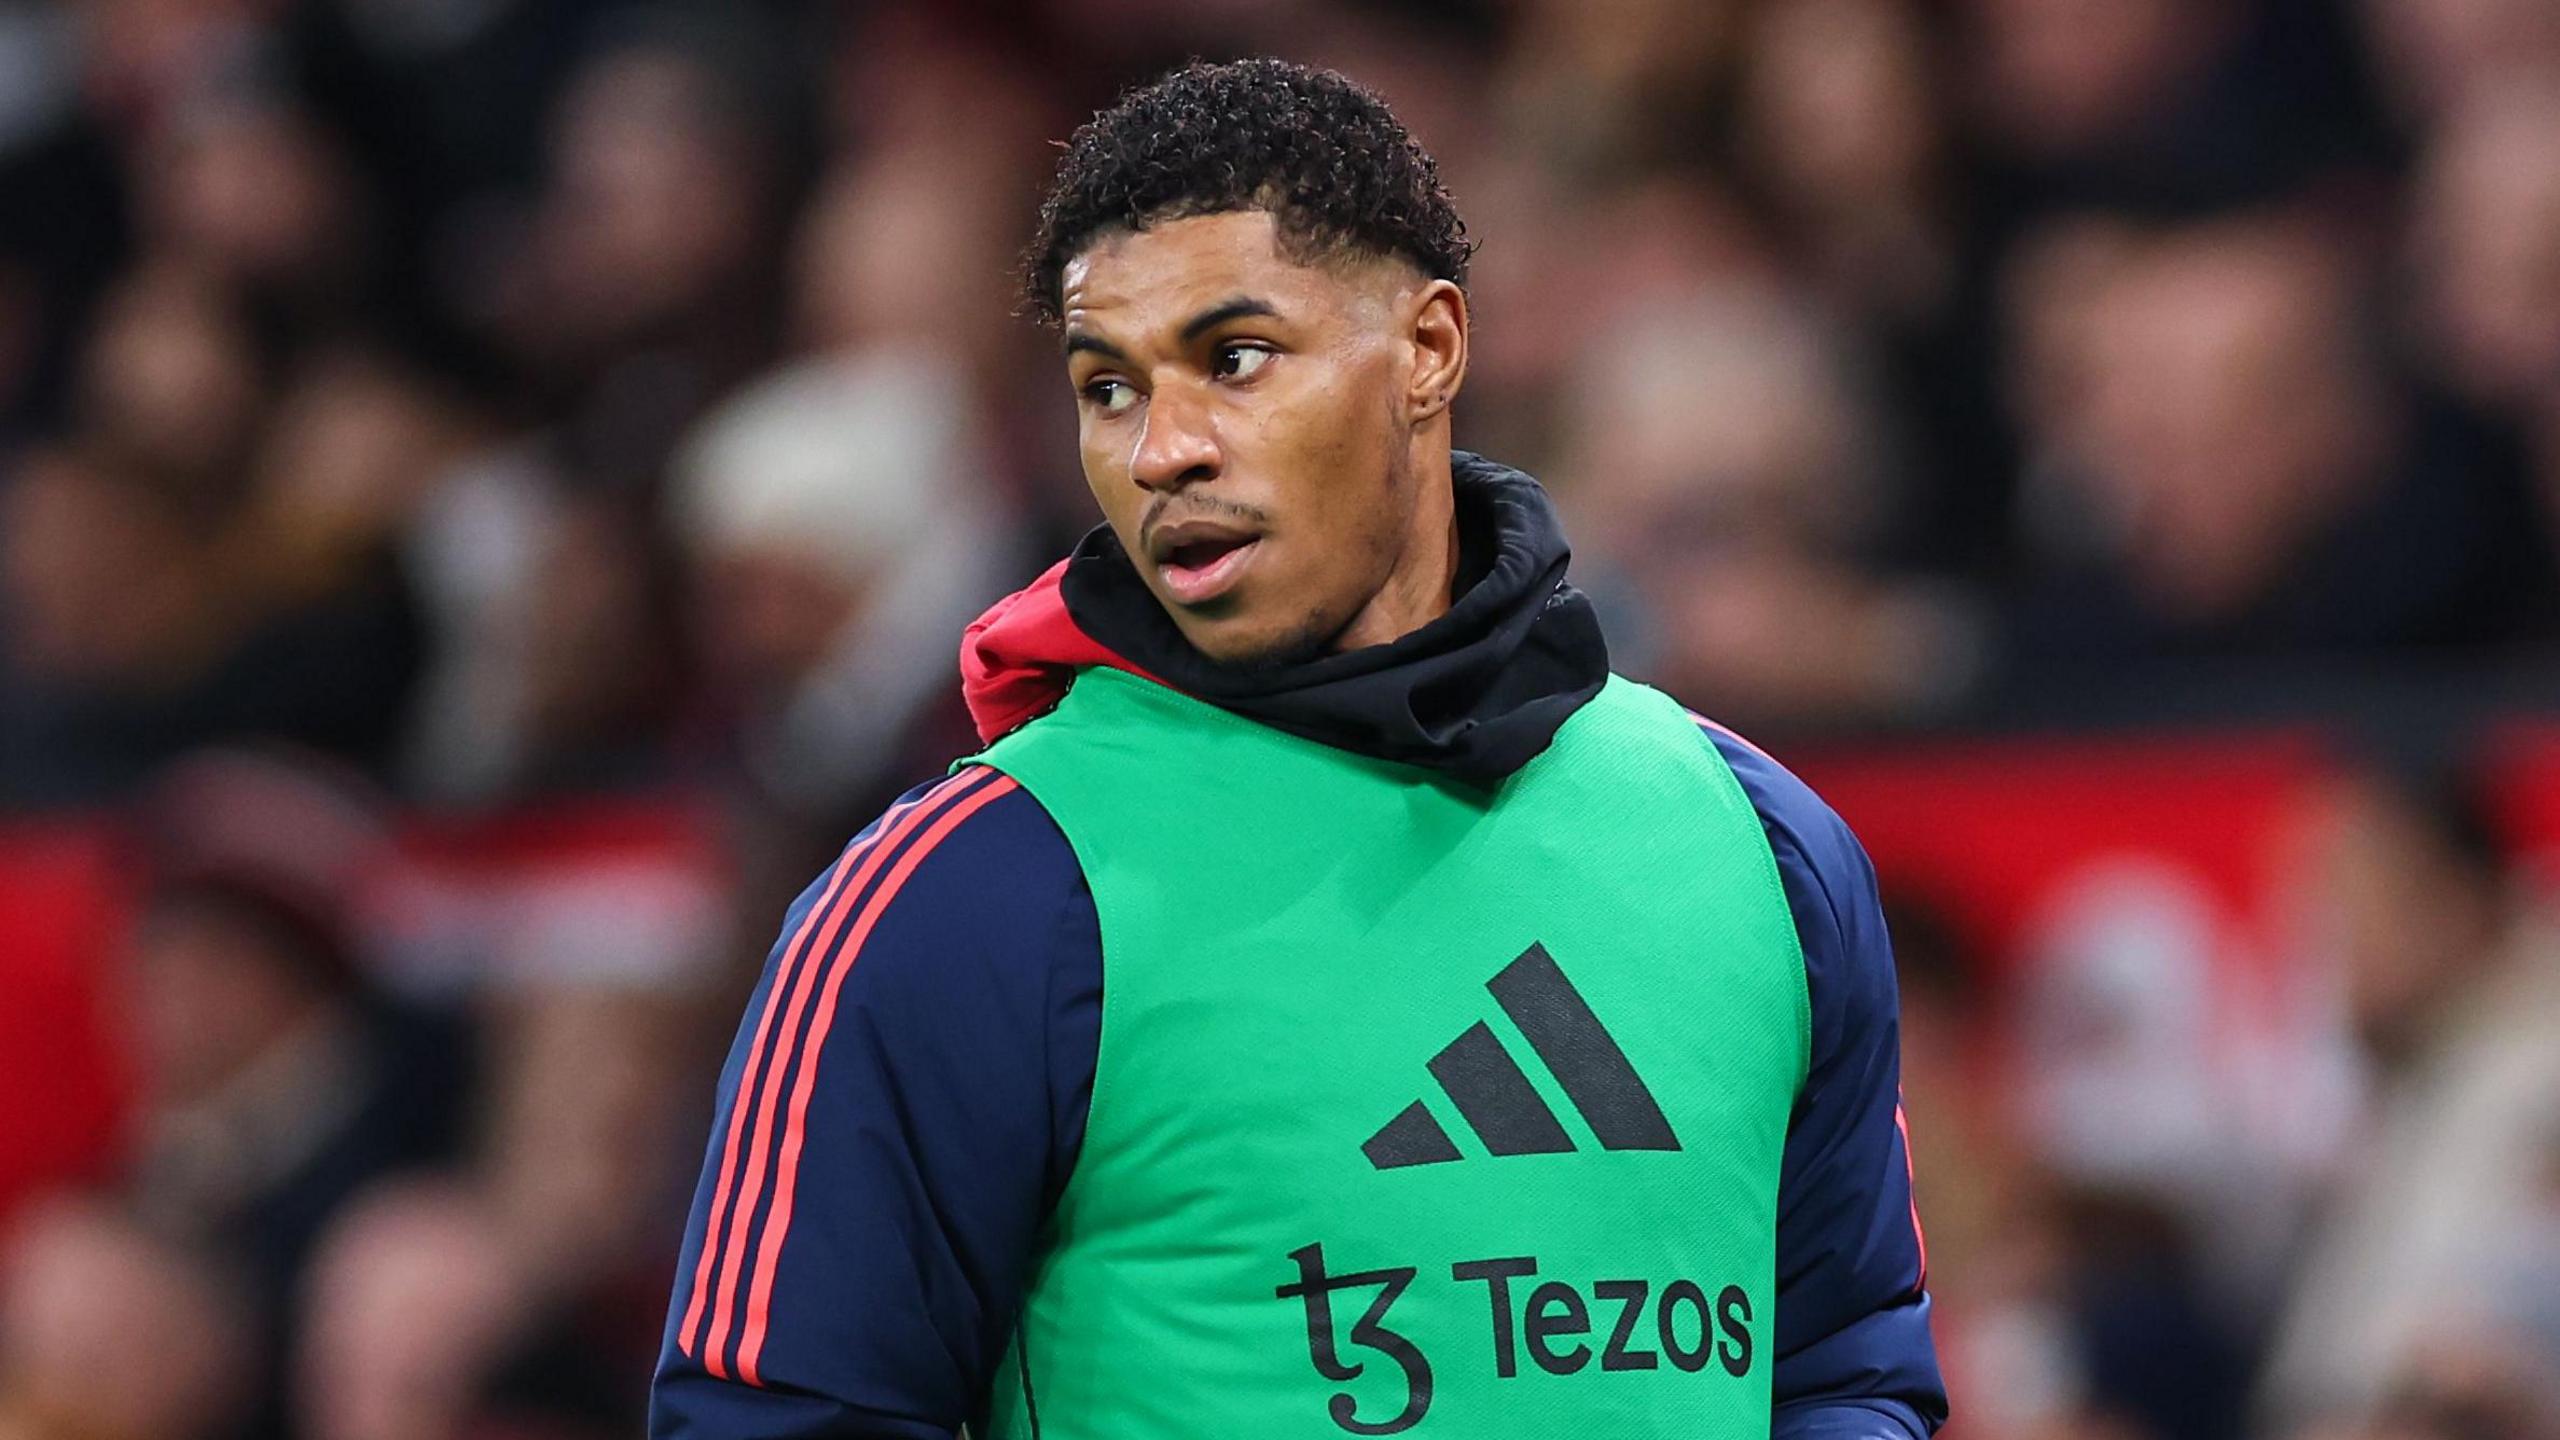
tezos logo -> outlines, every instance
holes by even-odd
[[[1739,1285],[1724,1285],[1711,1300],[1703,1286],[1691,1280],[1601,1279],[1584,1287],[1552,1279],[1528,1286],[1541,1272],[1535,1256],[1457,1262],[1450,1267],[1451,1282],[1486,1285],[1489,1359],[1494,1376],[1506,1381],[1520,1377],[1523,1354],[1535,1369],[1552,1375],[1573,1375],[1596,1364],[1602,1372],[1673,1370],[1697,1374],[1713,1363],[1735,1379],[1748,1374],[1753,1358],[1751,1299]],[[1328,1273],[1321,1243],[1291,1252],[1300,1278],[1277,1288],[1277,1298],[1299,1300],[1304,1308],[1310,1358],[1319,1376],[1344,1385],[1364,1374],[1368,1361],[1346,1358],[1342,1342],[1382,1358],[1401,1372],[1406,1392],[1402,1407],[1385,1419],[1362,1419],[1358,1397],[1344,1390],[1329,1397],[1328,1412],[1339,1428],[1356,1435],[1395,1435],[1422,1423],[1433,1402],[1434,1370],[1419,1343],[1387,1324],[1391,1311],[1421,1275],[1418,1267],[1406,1266],[1339,1274]],[[1359,1307],[1346,1338],[1340,1332],[1334,1297],[1361,1291],[1350,1303]]]

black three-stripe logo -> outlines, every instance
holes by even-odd
[[[1657,1101],[1591,1007],[1543,946],[1533,944],[1486,985],[1605,1149],[1613,1151],[1676,1151],[1681,1148]],[[1491,1027],[1480,1020],[1428,1062],[1428,1069],[1478,1138],[1494,1156],[1569,1153],[1577,1148]],[[1462,1157],[1453,1140],[1418,1099],[1361,1146],[1378,1170],[1458,1161]]]

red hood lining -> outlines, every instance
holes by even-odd
[[[1156,679],[1087,633],[1069,613],[1061,586],[1070,561],[1060,560],[1026,588],[996,602],[965,630],[960,657],[963,696],[981,743],[991,743],[1052,708],[1065,693],[1077,670],[1103,664],[1152,680]]]

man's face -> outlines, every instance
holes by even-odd
[[[1102,236],[1063,267],[1062,320],[1086,481],[1142,578],[1193,645],[1215,661],[1249,664],[1297,658],[1334,645],[1381,643],[1402,631],[1371,619],[1388,593],[1447,527],[1423,501],[1414,458],[1417,426],[1439,415],[1456,379],[1433,353],[1432,319],[1462,305],[1452,288],[1389,260],[1300,263],[1281,253],[1271,215],[1252,210],[1188,218]],[[1458,307],[1457,366],[1463,368],[1463,311]]]

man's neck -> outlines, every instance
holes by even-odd
[[[1445,615],[1454,601],[1462,561],[1450,455],[1446,443],[1432,446],[1413,472],[1417,490],[1412,521],[1397,563],[1380,589],[1336,636],[1330,648],[1338,652],[1392,643]]]

